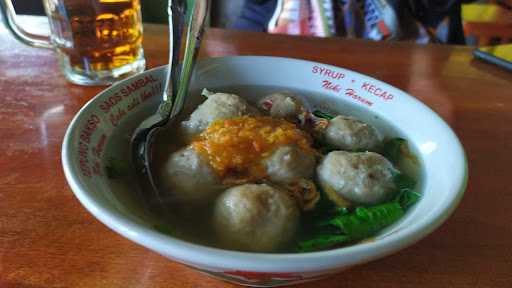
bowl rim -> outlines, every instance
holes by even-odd
[[[94,102],[113,89],[132,79],[166,69],[166,65],[147,70],[118,82],[100,92],[87,102],[75,115],[69,125],[65,134],[62,146],[61,157],[65,177],[73,192],[82,205],[101,222],[113,230],[127,238],[139,244],[157,252],[193,266],[208,267],[214,270],[237,270],[263,272],[307,272],[320,271],[365,263],[386,256],[411,245],[415,243],[428,235],[441,225],[453,212],[460,202],[467,187],[468,175],[468,167],[467,158],[463,147],[455,133],[441,117],[421,101],[400,89],[370,76],[348,69],[318,62],[292,58],[265,56],[230,56],[226,57],[217,57],[201,60],[198,65],[219,61],[253,60],[282,61],[296,61],[305,64],[320,64],[329,68],[342,69],[363,77],[382,83],[399,91],[422,108],[429,112],[438,123],[454,144],[453,152],[457,153],[458,165],[463,171],[458,178],[453,180],[458,188],[453,191],[449,191],[450,196],[442,204],[438,212],[377,241],[322,251],[303,253],[256,253],[227,250],[205,246],[181,240],[148,228],[129,219],[118,211],[95,201],[78,178],[74,174],[71,163],[73,154],[70,148],[73,132],[76,128],[82,114],[93,106]]]

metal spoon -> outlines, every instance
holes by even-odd
[[[144,187],[151,190],[158,201],[161,198],[152,167],[152,155],[154,143],[157,142],[157,138],[158,132],[171,123],[183,108],[187,94],[189,89],[190,79],[196,63],[197,56],[204,31],[204,27],[209,5],[209,0],[198,0],[194,1],[180,0],[169,0],[169,5],[170,55],[169,59],[170,65],[167,75],[164,92],[162,96],[163,100],[158,109],[157,113],[145,120],[141,124],[135,131],[131,141],[131,146],[132,160],[136,170],[139,180]],[[188,28],[186,34],[186,43],[182,65],[180,67],[179,63],[182,34],[184,21],[188,10],[190,10],[190,17],[188,23]],[[191,2],[188,8],[187,2]]]

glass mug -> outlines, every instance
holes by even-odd
[[[142,72],[145,67],[145,62],[142,45],[142,24],[139,0],[43,0],[50,27],[50,33],[49,37],[31,34],[22,29],[16,22],[16,15],[10,0],[0,0],[1,12],[7,27],[18,40],[31,46],[38,47],[52,48],[57,51],[61,67],[67,79],[76,84],[89,85],[100,85],[109,84],[127,76]]]

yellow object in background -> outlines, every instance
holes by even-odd
[[[493,4],[474,3],[472,4],[462,4],[462,20],[465,22],[495,22],[501,17],[503,8],[497,5]]]
[[[512,71],[512,44],[504,44],[506,45],[501,45],[486,47],[481,47],[474,50],[473,53],[475,57],[488,62],[495,64],[511,71]]]
[[[462,4],[462,20],[464,28],[464,32],[467,39],[477,46],[484,46],[509,43],[512,43],[512,12],[496,4],[486,4],[479,3],[475,4]]]
[[[479,48],[479,49],[492,55],[498,58],[500,58],[510,62],[512,62],[512,44],[507,44],[509,45],[499,45],[495,46],[483,47]]]

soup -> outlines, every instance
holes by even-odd
[[[297,93],[286,92],[266,93],[253,88],[251,97],[240,97],[243,93],[228,87],[229,93],[204,92],[204,101],[176,123],[157,148],[159,195],[154,195],[148,191],[143,192],[149,212],[160,220],[157,229],[170,235],[200,244],[232,250],[267,253],[308,252],[329,249],[365,241],[399,220],[420,197],[416,191],[419,163],[409,149],[405,140],[397,136],[390,125],[374,126],[360,119],[361,112],[317,110],[306,98]]]

